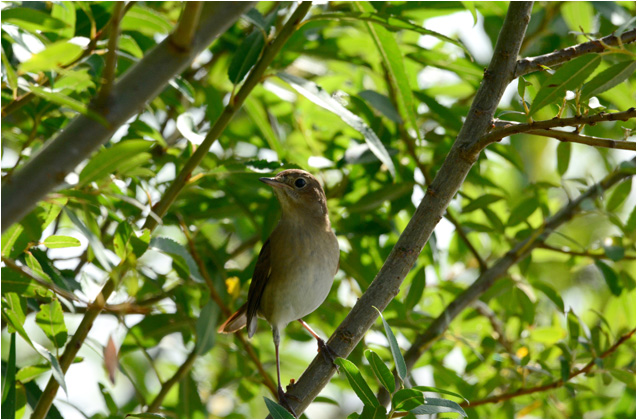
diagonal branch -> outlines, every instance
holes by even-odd
[[[373,282],[329,340],[329,345],[339,356],[347,357],[379,316],[374,307],[383,310],[396,295],[406,275],[412,268],[430,235],[482,150],[474,143],[487,131],[504,90],[513,79],[517,56],[530,16],[533,2],[511,2],[494,51],[494,55],[465,122],[449,154],[416,211]],[[328,382],[335,371],[334,367],[321,356],[317,356],[290,391],[292,409],[297,413],[301,414]]]
[[[540,129],[536,130],[531,130],[526,133],[544,137],[549,137],[564,142],[578,143],[596,147],[600,147],[633,151],[637,150],[637,143],[628,141],[602,138],[584,135],[573,132],[567,132],[548,129]]]
[[[182,15],[175,30],[171,35],[171,39],[174,46],[181,50],[186,51],[191,47],[196,28],[200,15],[203,2],[199,1],[186,2]]]
[[[161,93],[170,79],[184,70],[198,54],[211,44],[214,39],[232,25],[242,13],[251,7],[251,2],[209,2],[203,7],[200,22],[192,47],[187,53],[176,51],[168,38],[154,48],[140,61],[125,73],[113,86],[111,95],[114,99],[103,116],[108,123],[107,127],[84,115],[79,115],[54,138],[46,143],[30,160],[7,181],[3,183],[1,191],[1,226],[4,231],[23,217],[41,200],[58,185],[63,182],[66,175],[72,171],[99,146],[107,141],[120,126],[133,116],[138,113],[145,103]]]
[[[557,380],[557,381],[544,385],[528,388],[522,388],[512,392],[491,397],[468,403],[464,402],[460,404],[463,407],[474,407],[490,403],[496,403],[509,400],[516,397],[545,391],[551,389],[558,388],[564,385],[565,381],[562,379]],[[636,329],[634,329],[621,336],[615,344],[604,352],[603,354],[591,361],[582,368],[574,371],[570,373],[568,378],[569,380],[579,375],[589,373],[597,364],[597,359],[603,359],[614,353],[620,346],[635,334]]]
[[[412,345],[405,353],[405,360],[408,370],[411,370],[423,353],[428,350],[434,341],[441,337],[455,318],[465,309],[485,292],[499,279],[506,275],[509,268],[523,259],[534,249],[543,245],[548,236],[558,227],[572,218],[580,209],[581,204],[586,200],[598,197],[605,191],[628,177],[635,175],[634,169],[627,170],[621,167],[609,174],[601,181],[590,188],[551,217],[539,228],[525,240],[520,242],[505,255],[496,262],[485,272],[468,288],[452,301],[445,309],[429,326],[426,330],[415,338]],[[630,162],[634,165],[635,159]]]
[[[532,72],[543,70],[543,65],[548,67],[558,65],[585,54],[602,52],[611,47],[619,46],[625,44],[634,43],[636,38],[636,31],[634,29],[624,33],[619,37],[613,34],[599,39],[566,48],[550,53],[535,57],[520,59],[517,64],[514,79]]]
[[[108,51],[105,58],[105,64],[102,76],[104,81],[98,93],[95,104],[98,109],[105,107],[108,103],[116,73],[118,40],[120,32],[120,23],[123,13],[125,2],[116,2],[114,6],[113,13],[111,20],[110,37],[108,43]]]
[[[540,129],[549,129],[559,127],[591,125],[591,126],[604,121],[626,121],[636,117],[636,112],[635,108],[631,108],[625,111],[613,113],[602,112],[597,114],[585,116],[579,115],[574,117],[564,118],[554,118],[550,120],[534,121],[530,123],[526,124],[510,121],[495,119],[493,123],[496,128],[482,137],[479,142],[483,146],[499,141],[505,137],[515,134],[527,132]]]

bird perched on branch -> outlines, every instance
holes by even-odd
[[[305,170],[291,169],[280,172],[273,178],[259,178],[265,183],[272,187],[281,207],[281,219],[261,249],[250,285],[247,302],[235,313],[227,319],[219,329],[220,333],[232,333],[246,326],[251,338],[257,329],[257,316],[265,319],[272,327],[276,358],[279,402],[294,415],[281,385],[279,353],[280,333],[290,322],[297,320],[316,338],[320,352],[333,363],[335,355],[323,340],[301,319],[315,310],[322,304],[329,292],[339,265],[339,246],[330,224],[325,194],[317,179]]]

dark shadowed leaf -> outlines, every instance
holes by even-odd
[[[213,300],[209,300],[207,304],[202,309],[196,323],[197,342],[196,346],[197,354],[202,355],[208,352],[214,346],[215,342],[218,314],[219,316],[219,307]]]
[[[619,296],[621,294],[622,290],[618,277],[615,271],[607,264],[600,260],[596,260],[595,264],[600,271],[610,290],[615,296]]]
[[[254,30],[242,43],[236,51],[228,69],[228,77],[233,84],[237,84],[242,81],[248,72],[258,60],[265,43],[262,30]]]
[[[366,90],[359,92],[359,95],[368,102],[377,110],[389,119],[394,122],[399,123],[402,121],[400,116],[388,97],[377,92],[372,90]]]
[[[263,397],[267,408],[269,412],[273,419],[294,419],[295,417],[290,414],[284,407],[266,397]]]
[[[392,398],[392,408],[397,411],[408,411],[413,409],[425,403],[425,398],[423,392],[419,391],[415,389],[401,389],[394,394]]]
[[[467,417],[467,415],[460,405],[452,401],[444,399],[436,398],[428,398],[425,404],[411,410],[410,411],[411,413],[419,415],[430,415],[435,414],[452,412],[457,413],[464,417]]]
[[[570,142],[560,142],[557,147],[557,168],[558,172],[562,177],[568,169],[570,161],[572,145]]]
[[[601,72],[594,77],[589,82],[585,84],[582,90],[581,98],[586,99],[604,92],[624,81],[635,72],[635,60],[626,60],[618,63]]]
[[[630,194],[632,187],[632,178],[629,178],[619,184],[614,190],[608,199],[606,206],[607,211],[613,211],[617,209],[626,199]]]
[[[384,318],[381,312],[376,308],[375,308],[379,314],[380,317],[383,323],[384,329],[390,345],[390,349],[395,362],[397,372],[401,381],[405,382],[404,381],[407,376],[407,370],[405,362],[399,347],[396,339],[391,328]]]

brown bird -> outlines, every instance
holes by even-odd
[[[325,194],[317,179],[305,170],[291,169],[280,172],[273,178],[259,178],[272,187],[282,209],[280,221],[264,244],[259,255],[249,289],[247,302],[235,313],[227,319],[219,329],[220,333],[232,333],[247,325],[248,334],[251,338],[256,330],[258,316],[268,321],[272,328],[276,359],[279,402],[296,417],[288,402],[281,386],[279,353],[280,333],[290,322],[297,320],[316,338],[320,352],[329,360],[333,362],[335,355],[318,335],[301,319],[315,310],[323,303],[331,288],[339,263],[339,246],[329,220]]]

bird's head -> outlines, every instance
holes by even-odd
[[[280,203],[284,217],[289,217],[302,218],[308,216],[326,218],[328,213],[325,194],[317,179],[311,173],[298,169],[289,169],[281,172],[272,178],[260,178],[259,180],[271,186]]]

